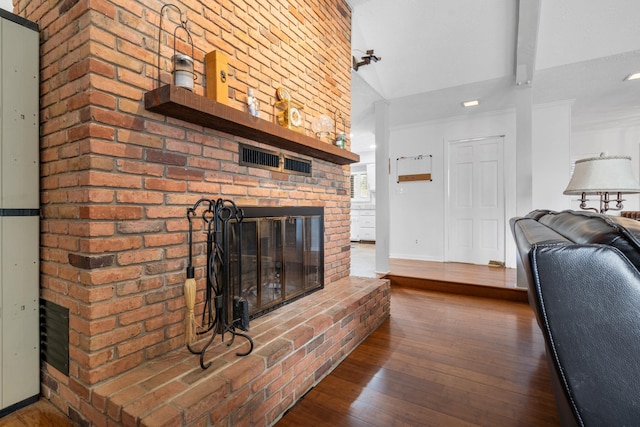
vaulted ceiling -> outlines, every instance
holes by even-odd
[[[463,115],[515,108],[516,73],[522,81],[531,80],[534,104],[573,100],[572,126],[576,131],[607,127],[640,126],[640,80],[623,81],[628,74],[640,71],[640,2],[636,0],[389,0],[347,0],[352,8],[352,53],[358,60],[371,48],[381,60],[352,71],[352,149],[357,152],[367,151],[373,142],[373,103],[379,100],[391,100],[390,119],[392,126]],[[480,106],[464,109],[460,102],[479,98]]]

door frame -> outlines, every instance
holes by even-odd
[[[446,177],[444,185],[445,196],[444,207],[444,262],[451,262],[451,250],[449,241],[450,235],[449,231],[450,223],[449,219],[451,198],[450,189],[451,171],[449,165],[451,149],[452,145],[457,143],[472,142],[501,138],[502,150],[502,168],[501,172],[503,182],[502,191],[503,207],[502,212],[504,232],[503,233],[503,248],[502,261],[509,265],[509,260],[507,256],[507,215],[508,191],[505,179],[507,172],[506,158],[507,158],[505,145],[506,135],[504,134],[495,135],[457,139],[445,140],[446,147],[444,151],[445,156],[443,165],[446,169]]]

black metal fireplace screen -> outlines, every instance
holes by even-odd
[[[228,345],[232,345],[237,336],[244,338],[249,342],[249,351],[237,352],[237,356],[246,356],[253,351],[253,341],[245,332],[249,331],[249,320],[324,287],[324,209],[320,207],[256,207],[238,208],[231,200],[216,200],[202,199],[186,211],[189,224],[188,244],[189,258],[185,288],[186,313],[185,318],[185,335],[188,349],[193,353],[200,355],[200,365],[204,370],[211,365],[204,363],[205,352],[218,334],[224,342],[225,333],[230,333],[232,338]],[[194,231],[200,228],[205,234],[206,258],[204,303],[200,321],[196,320],[194,309],[197,291],[192,262]],[[210,337],[198,351],[194,346],[195,336],[211,333]]]

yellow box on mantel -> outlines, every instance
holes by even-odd
[[[222,104],[228,105],[228,80],[229,76],[228,71],[228,60],[226,55],[219,51],[212,51],[205,55],[206,96],[206,97]]]

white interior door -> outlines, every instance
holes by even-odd
[[[447,261],[480,264],[487,264],[491,261],[505,262],[505,222],[503,156],[503,136],[449,142],[449,173],[448,222],[447,233],[448,239]]]

